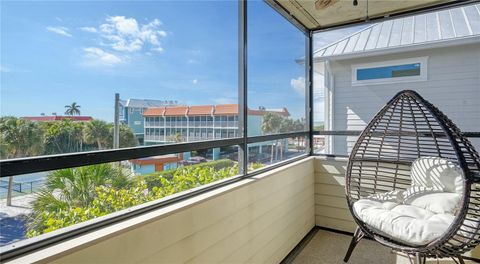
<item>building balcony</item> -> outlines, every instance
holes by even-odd
[[[0,120],[0,263],[300,263],[342,264],[355,235],[365,234],[347,264],[408,264],[458,263],[449,258],[420,258],[434,252],[454,256],[468,263],[480,263],[480,194],[480,164],[474,148],[480,149],[480,4],[476,1],[347,1],[241,1],[193,2],[160,1],[108,3],[77,1],[67,8],[62,1],[41,2],[3,1],[1,44],[8,63],[1,63],[3,113]],[[8,115],[36,111],[39,101],[49,112],[64,94],[82,97],[83,109],[75,102],[64,105],[67,117],[48,121]],[[373,226],[392,227],[394,235],[410,233],[411,228],[427,226],[415,235],[431,234],[457,240],[444,248],[432,247],[432,239],[422,244],[404,240]],[[375,203],[369,217],[392,217],[368,225],[353,208],[360,199]],[[129,100],[129,124],[122,124],[119,112],[120,92],[147,98]],[[452,203],[432,198],[413,209],[416,195],[452,195]],[[154,98],[182,96],[177,107],[165,107],[165,98]],[[81,111],[94,112],[93,119],[71,122]],[[396,207],[424,212],[420,214],[390,214]],[[455,237],[452,230],[459,222],[470,224]],[[413,224],[395,229],[398,219],[409,218]],[[68,82],[71,93],[53,90]],[[199,25],[200,33],[185,30],[185,25]],[[412,164],[425,158],[425,163],[445,162],[416,167]],[[41,59],[36,39],[49,57]],[[44,11],[68,10],[65,17]],[[424,223],[436,217],[442,220],[429,227]],[[185,116],[190,109],[203,117]],[[350,177],[364,168],[364,177]],[[418,92],[430,101],[410,96]],[[30,27],[31,33],[17,34]],[[115,102],[104,102],[109,95]]]
[[[9,263],[31,263],[35,262],[66,263],[150,263],[159,261],[163,263],[274,263],[315,263],[341,263],[350,241],[355,225],[346,206],[344,191],[344,174],[347,160],[342,158],[308,157],[255,176],[144,214],[79,236],[65,242],[55,244],[17,259]],[[372,240],[362,240],[352,256],[350,263],[399,264],[410,263],[404,254],[394,252]],[[444,259],[440,263],[450,263]],[[437,263],[435,259],[428,263]]]

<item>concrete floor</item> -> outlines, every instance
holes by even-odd
[[[318,230],[313,237],[297,255],[292,257],[289,262],[295,264],[335,264],[344,263],[343,259],[351,240],[350,236],[322,230]],[[374,241],[364,239],[358,244],[349,261],[348,264],[408,264],[413,263],[408,258],[403,255],[398,255],[387,248]],[[455,263],[452,261],[443,260],[438,262],[443,264],[450,263]],[[426,263],[437,263],[438,260],[430,260]],[[470,262],[466,261],[466,263],[474,263]]]

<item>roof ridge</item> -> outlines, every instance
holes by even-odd
[[[315,60],[322,60],[326,58],[355,58],[366,54],[379,55],[384,54],[389,51],[392,52],[411,51],[433,47],[443,47],[476,43],[480,37],[480,26],[476,24],[472,27],[472,21],[480,17],[473,10],[478,11],[479,4],[469,4],[442,10],[438,10],[423,14],[417,14],[409,16],[394,18],[375,23],[320,48],[315,50],[313,56]],[[370,40],[377,42],[372,48],[367,46]],[[361,37],[363,46],[353,43],[356,38],[358,42]],[[388,28],[384,25],[391,24]],[[442,17],[438,16],[442,13]],[[445,32],[441,29],[445,28]]]
[[[359,30],[342,38],[341,39],[326,45],[320,48],[319,48],[312,53],[314,54],[320,51],[328,48],[329,47],[339,43],[353,36],[361,33],[362,32],[375,26],[376,25],[384,23],[382,22],[378,22]],[[394,20],[393,18],[392,21]]]

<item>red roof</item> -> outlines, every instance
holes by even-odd
[[[166,107],[164,115],[167,116],[183,116],[187,113],[188,109],[188,107],[186,106],[178,106],[176,107]]]
[[[143,112],[143,116],[163,116],[165,112],[165,107],[151,107],[153,108],[148,108]]]
[[[43,122],[52,121],[59,121],[68,119],[74,121],[88,121],[93,120],[93,118],[89,116],[26,116],[28,117],[23,117],[21,118],[26,120],[33,121],[39,121]]]
[[[238,115],[238,104],[224,104],[222,105],[216,105],[214,115]]]
[[[183,159],[182,158],[175,154],[171,154],[169,155],[157,156],[145,158],[135,159],[129,161],[131,162],[138,165],[160,164],[161,164],[173,162],[178,162]]]
[[[189,106],[166,107],[158,107],[148,108],[144,111],[143,116],[182,116],[186,114],[190,116],[208,115],[212,114],[217,116],[222,115],[238,115],[238,104],[224,104],[222,105],[215,105],[217,106],[209,105],[194,106],[188,107]],[[286,108],[280,109],[249,109],[248,112],[249,115],[262,115],[268,112],[275,113],[288,117],[290,114]]]
[[[201,106],[192,106],[189,108],[188,115],[211,115],[213,111],[214,107],[213,105],[205,105]]]

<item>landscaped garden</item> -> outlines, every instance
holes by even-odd
[[[32,237],[78,223],[161,198],[183,191],[233,176],[238,174],[238,164],[231,160],[218,160],[154,173],[146,175],[136,176],[131,175],[129,171],[116,163],[95,165],[58,170],[47,175],[45,186],[38,194],[33,204],[33,211],[27,218],[27,237]],[[264,165],[255,163],[251,165],[252,169],[259,168]]]

